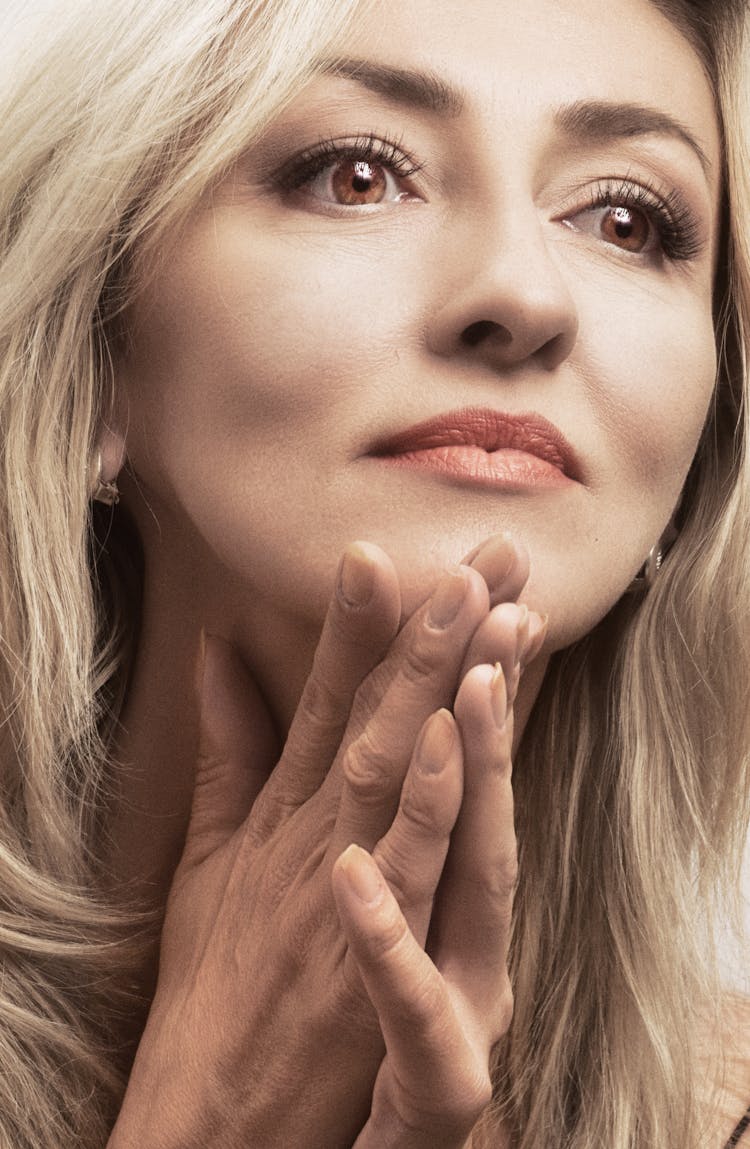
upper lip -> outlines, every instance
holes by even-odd
[[[489,452],[504,448],[526,452],[552,464],[572,479],[579,479],[580,469],[573,448],[559,429],[547,419],[535,412],[510,413],[486,408],[468,407],[438,415],[394,434],[380,439],[368,453],[375,455],[391,455],[443,446],[474,445]]]

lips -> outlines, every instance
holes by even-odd
[[[421,464],[446,472],[455,471],[477,481],[522,485],[538,483],[546,476],[549,481],[566,480],[580,481],[580,469],[573,449],[559,429],[537,413],[507,413],[484,408],[466,408],[436,416],[377,442],[368,454],[397,462]]]

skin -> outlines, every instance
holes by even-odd
[[[513,6],[472,5],[469,14],[448,11],[427,34],[424,5],[410,5],[382,27],[363,18],[345,52],[405,66],[425,62],[468,93],[466,114],[454,121],[393,105],[349,80],[324,77],[301,96],[270,131],[265,149],[249,154],[172,239],[130,316],[129,352],[119,363],[121,409],[113,438],[125,442],[134,479],[121,482],[145,542],[150,568],[142,652],[131,698],[130,726],[149,735],[128,750],[139,763],[149,746],[173,747],[175,724],[186,735],[173,757],[182,764],[196,734],[189,704],[175,723],[175,696],[188,697],[200,626],[231,639],[241,649],[282,731],[288,727],[309,667],[339,555],[354,537],[382,545],[398,565],[407,616],[424,597],[440,571],[498,530],[508,529],[530,550],[532,575],[524,600],[551,617],[550,650],[586,633],[620,595],[671,517],[705,417],[716,368],[710,302],[716,243],[719,147],[711,94],[699,63],[681,35],[646,1],[615,5],[605,20],[594,4]],[[440,412],[467,404],[541,412],[564,432],[581,459],[585,480],[563,493],[517,497],[389,471],[365,455],[375,438]],[[332,216],[313,195],[291,199],[274,189],[272,176],[282,163],[323,136],[357,135],[367,131],[402,139],[426,166],[412,182],[416,201]],[[677,187],[695,217],[702,245],[697,259],[677,264],[635,256],[596,239],[596,213],[580,214],[592,184],[607,177],[647,181],[666,193]],[[685,119],[712,163],[708,181],[694,153],[678,140],[657,134],[584,146],[551,131],[550,113],[560,102],[589,98],[644,102]],[[189,804],[190,782],[181,766],[141,796],[146,810]],[[482,320],[510,335],[465,346],[461,332]],[[553,41],[556,59],[537,77],[539,53]]]
[[[105,437],[105,459],[128,451],[120,486],[145,542],[147,578],[143,631],[119,749],[128,775],[113,832],[112,872],[158,906],[171,886],[157,991],[112,1147],[172,1143],[140,1125],[156,1080],[169,1127],[182,1146],[279,1135],[285,1145],[307,1144],[312,1120],[321,1144],[376,1146],[463,1145],[487,1098],[488,1051],[509,1023],[509,996],[504,964],[514,871],[510,756],[536,696],[548,654],[586,633],[613,606],[671,519],[705,419],[716,373],[711,303],[718,228],[719,143],[711,90],[691,47],[647,0],[474,2],[433,12],[429,0],[412,0],[358,20],[345,55],[402,68],[428,68],[464,93],[464,111],[451,118],[392,100],[347,77],[320,75],[166,243],[130,313],[127,347],[118,360],[119,410]],[[442,412],[468,405],[541,413],[563,431],[579,458],[579,480],[559,490],[490,491],[418,472],[390,470],[367,453],[376,439]],[[330,200],[330,169],[295,191],[280,186],[278,170],[319,138],[392,137],[424,165],[375,206],[343,208]],[[668,259],[648,212],[637,216],[645,248],[626,251],[605,228],[606,208],[591,208],[591,189],[602,181],[648,187],[678,199],[693,220],[691,258]],[[582,140],[554,125],[557,106],[581,100],[645,104],[680,120],[699,143],[708,168],[683,138],[665,131]],[[466,593],[455,623],[435,637],[424,604],[441,575],[488,538],[496,539],[458,579]],[[315,1110],[316,1081],[301,1098],[302,1127],[280,1102],[291,1086],[278,1049],[326,1069],[323,1112]],[[197,1073],[231,1045],[237,1036],[237,1064],[216,1075],[235,1109],[231,1129],[219,1100],[208,1121]],[[369,541],[350,552],[373,597],[352,612],[333,591],[341,552],[356,538]],[[432,736],[443,770],[429,785],[419,770],[419,734],[430,714],[448,706]],[[276,1063],[285,1088],[238,1104],[238,1081],[272,1079]],[[310,983],[293,980],[294,943],[313,936]],[[313,1043],[313,1018],[335,1018],[337,1048]],[[256,997],[238,1010],[227,952]],[[303,868],[309,879],[308,901],[276,876]],[[196,660],[204,698],[201,730],[193,701]],[[224,1027],[213,1044],[204,1021],[218,1009]],[[545,653],[534,661],[543,634],[536,610],[550,615]],[[420,1017],[409,1008],[424,985],[431,987]],[[375,899],[366,904],[354,892],[368,877]],[[269,1029],[262,1001],[282,1003]],[[199,657],[201,628],[231,644],[210,641]],[[197,784],[189,768],[200,736]],[[241,905],[245,934],[234,935]]]

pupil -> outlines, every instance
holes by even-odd
[[[628,239],[632,235],[633,227],[633,222],[631,212],[626,207],[618,207],[613,210],[616,234],[619,238]]]
[[[354,163],[354,171],[352,181],[352,185],[354,192],[363,193],[369,190],[373,181],[372,171],[370,165],[365,162],[360,161]]]

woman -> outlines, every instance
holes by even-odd
[[[315,1146],[722,1147],[750,1099],[744,1002],[725,995],[711,960],[714,912],[731,886],[748,822],[748,499],[744,349],[748,323],[747,176],[739,100],[741,3],[560,0],[480,1],[438,13],[426,0],[358,6],[321,0],[109,2],[106,12],[85,0],[39,17],[18,12],[6,43],[2,128],[2,752],[2,1143],[15,1146]]]

